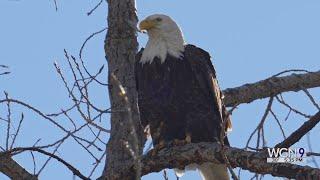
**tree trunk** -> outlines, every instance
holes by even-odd
[[[111,132],[107,147],[107,154],[105,167],[102,179],[106,179],[110,180],[117,179],[125,180],[140,179],[141,173],[141,167],[140,160],[142,153],[144,141],[142,127],[141,129],[137,103],[137,94],[135,85],[134,68],[135,56],[138,48],[136,26],[138,20],[136,15],[135,2],[134,0],[107,0],[108,4],[108,31],[106,36],[105,47],[106,56],[108,63],[109,96],[112,110],[111,119]],[[133,163],[136,166],[130,171],[128,171],[128,166]]]

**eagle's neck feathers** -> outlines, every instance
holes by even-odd
[[[156,56],[157,57],[161,60],[161,63],[165,62],[166,58],[168,54],[176,58],[180,58],[183,56],[184,48],[184,41],[183,36],[180,30],[181,29],[178,29],[169,33],[165,33],[165,34],[160,32],[160,31],[155,30],[148,32],[149,38],[149,39],[144,50],[141,58],[140,63],[144,64],[148,62],[151,64]]]

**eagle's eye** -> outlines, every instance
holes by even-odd
[[[157,20],[156,21],[160,22],[161,21],[163,20],[159,17],[155,19]]]

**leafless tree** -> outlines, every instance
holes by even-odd
[[[0,100],[0,104],[6,113],[0,115],[0,123],[6,126],[6,132],[1,132],[1,136],[6,137],[5,143],[0,145],[0,172],[13,179],[38,179],[39,174],[45,169],[49,161],[54,160],[62,164],[76,176],[82,179],[91,179],[98,165],[106,166],[100,178],[110,180],[117,179],[126,180],[137,179],[152,172],[158,172],[168,168],[183,168],[186,164],[208,162],[225,163],[229,166],[234,179],[239,179],[240,171],[236,173],[231,169],[237,167],[254,173],[253,178],[260,178],[267,174],[280,177],[299,179],[320,179],[320,171],[317,161],[313,159],[313,167],[296,165],[288,163],[270,164],[266,162],[267,152],[267,146],[264,127],[267,117],[272,117],[282,134],[284,140],[278,143],[275,147],[290,147],[299,141],[304,136],[310,137],[310,131],[320,122],[320,107],[317,101],[307,89],[320,87],[320,72],[311,72],[304,70],[286,70],[262,81],[224,90],[224,100],[231,113],[241,104],[249,104],[258,99],[268,98],[269,100],[262,118],[250,136],[244,148],[234,147],[223,147],[216,143],[208,143],[188,144],[179,146],[169,145],[157,152],[151,150],[143,156],[143,149],[146,139],[140,124],[137,106],[137,95],[134,77],[134,64],[138,46],[137,39],[137,18],[134,0],[107,0],[108,6],[108,27],[92,34],[83,44],[78,57],[71,56],[65,49],[65,59],[72,73],[72,81],[64,74],[64,70],[55,62],[54,67],[73,104],[54,113],[47,114],[30,104],[11,97],[6,91]],[[17,120],[12,115],[14,106],[22,106],[53,125],[63,136],[55,141],[39,145],[38,141],[27,147],[17,147],[15,143],[25,119],[22,112]],[[105,45],[105,50],[108,67],[108,77],[102,76],[105,69],[103,65],[93,73],[88,70],[82,57],[82,51],[86,44],[94,35],[107,31]],[[68,140],[73,140],[95,161],[90,174],[84,174],[57,153],[60,146]],[[315,114],[308,114],[299,110],[288,103],[283,94],[294,91],[296,93],[303,93],[317,110]],[[31,172],[20,165],[12,157],[21,153],[25,154],[32,153],[34,167],[37,163],[33,153],[38,153],[48,158],[45,162]],[[92,84],[109,90],[109,94],[111,107],[98,107],[91,99],[91,90]],[[284,133],[283,121],[289,118],[292,113],[297,114],[306,119],[305,123],[288,135]],[[273,108],[275,102],[287,108],[289,112],[284,120],[279,118]],[[88,129],[95,138],[89,139],[80,135],[84,129]],[[313,158],[320,155],[316,152],[312,152],[311,140],[308,144],[309,150],[307,154]],[[0,75],[10,74],[7,66],[0,65]],[[106,129],[106,114],[111,114],[111,129]],[[61,125],[61,119],[67,120],[72,126]],[[103,1],[101,0],[88,14],[92,14]],[[56,10],[58,9],[57,2],[53,0]],[[77,121],[71,114],[78,114]],[[111,135],[109,139],[105,139],[105,134]],[[168,179],[165,171],[163,179]],[[101,161],[106,156],[105,164]]]

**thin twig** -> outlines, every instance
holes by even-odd
[[[9,67],[5,65],[1,65],[0,63],[0,68],[7,69],[9,69]],[[5,72],[0,73],[0,75],[6,75],[10,73],[9,71],[5,71]]]
[[[307,136],[307,142],[310,153],[311,152],[313,151],[312,144],[311,146],[310,132],[308,132],[306,136]],[[315,167],[319,168],[319,166],[314,156],[311,157],[313,163],[315,166]]]
[[[45,155],[52,157],[54,159],[55,159],[60,162],[64,165],[71,171],[73,172],[73,174],[84,180],[91,180],[85,176],[78,170],[70,164],[68,163],[64,160],[56,155],[52,153],[50,153],[44,150],[33,147],[28,147],[26,148],[15,148],[10,152],[21,152],[19,153],[26,151],[33,151],[38,152]],[[4,156],[8,153],[6,152],[2,152],[1,151],[0,156]]]
[[[103,0],[100,0],[100,1],[94,8],[90,10],[87,14],[89,16],[102,4]]]
[[[10,101],[7,101],[7,113],[8,111],[7,118],[7,128],[6,143],[6,150],[9,150],[9,139],[10,135],[11,119],[11,110]],[[8,93],[6,92],[4,92],[5,94],[6,99],[9,99]]]
[[[318,113],[313,116],[295,131],[286,139],[280,143],[279,143],[274,147],[279,148],[281,148],[286,147],[286,148],[290,147],[297,142],[306,134],[318,124],[320,120],[320,110]]]
[[[31,157],[32,155],[33,167],[33,175],[37,174],[36,173],[36,163],[34,155],[32,151],[30,151]]]
[[[306,155],[309,156],[320,156],[320,153],[311,152],[307,152]]]
[[[303,113],[296,109],[291,106],[285,102],[283,97],[280,93],[281,100],[277,95],[276,98],[277,101],[285,106],[295,113],[300,115],[306,118],[310,118],[311,116],[312,115],[308,115],[304,113]]]
[[[57,3],[56,0],[53,0],[56,12],[57,11],[58,11]]]
[[[303,73],[301,72],[305,73],[309,73],[311,72],[303,69],[292,69],[290,70],[286,70],[278,73],[270,77],[276,77],[282,75],[286,73],[293,72],[298,72]]]
[[[92,34],[85,40],[80,49],[79,54],[79,58],[81,62],[82,66],[87,74],[87,75],[93,79],[98,83],[101,85],[105,86],[109,86],[108,85],[107,83],[103,83],[96,79],[96,77],[92,76],[90,72],[89,74],[89,72],[84,64],[84,62],[82,58],[82,52],[87,42],[96,35],[100,34],[101,33],[107,29],[109,28],[106,27],[104,28],[103,29]]]
[[[14,135],[10,148],[11,150],[13,148],[15,141],[19,133],[21,126],[22,123],[24,119],[24,115],[22,112],[21,116],[18,126],[18,127],[15,134]]]
[[[261,129],[269,113],[272,106],[272,105],[274,98],[275,97],[270,97],[268,104],[261,120],[260,121],[260,122],[253,132],[251,134],[249,137],[245,147],[246,148],[248,147],[251,140],[253,136],[257,131]],[[260,136],[259,132],[258,135],[259,136]],[[259,140],[259,137],[258,138]]]
[[[286,139],[286,136],[283,128],[278,117],[276,115],[272,110],[271,108],[270,111],[270,112],[276,121],[280,129],[284,139]]]
[[[52,158],[50,155],[49,157],[45,162],[38,172],[37,175],[38,177],[40,174],[44,169],[51,159]],[[56,147],[53,152],[52,154],[55,154],[60,146],[62,145],[63,141],[61,141]]]
[[[91,156],[97,160],[97,158],[78,140],[84,141],[88,143],[90,143],[90,142],[84,139],[79,137],[74,134],[72,134],[62,126],[56,122],[51,118],[47,116],[42,112],[34,107],[28,104],[18,100],[14,99],[3,99],[5,100],[0,100],[0,104],[3,103],[10,101],[9,102],[18,104],[23,106],[31,110],[40,116],[52,123],[64,132],[70,134],[70,135],[74,140],[88,152]]]
[[[317,109],[319,111],[320,111],[320,107],[318,103],[317,105],[317,103],[313,97],[307,89],[303,89],[304,92],[308,97],[312,103]]]
[[[62,73],[60,68],[57,63],[54,63],[54,65],[56,69],[56,70],[63,82],[70,95],[72,96],[72,99],[76,105],[78,111],[84,120],[86,120],[90,124],[98,129],[108,133],[110,133],[110,130],[108,130],[96,124],[91,120],[86,117],[86,116],[82,111],[76,100],[76,98],[72,92],[71,91]]]
[[[164,169],[163,172],[163,176],[164,180],[169,180],[169,178],[168,178],[166,169]]]
[[[106,153],[106,150],[101,156],[98,161],[97,160],[93,169],[92,169],[90,173],[88,178],[92,178],[91,177],[100,163],[101,163],[102,159],[105,157]]]

